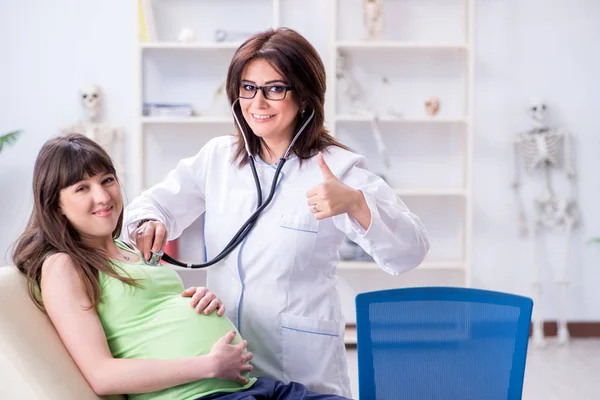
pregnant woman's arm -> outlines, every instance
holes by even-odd
[[[247,342],[242,341],[236,345],[229,344],[235,338],[235,332],[230,332],[215,344],[208,355],[169,360],[117,359],[112,357],[98,314],[86,294],[84,285],[72,260],[66,254],[56,254],[47,258],[42,268],[42,280],[41,284],[43,304],[59,335],[73,359],[96,394],[100,395],[153,392],[201,379],[216,378],[235,380],[243,384],[246,380],[241,374],[253,368],[247,363],[252,356],[250,352],[244,352]]]

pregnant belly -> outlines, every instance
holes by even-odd
[[[209,353],[213,345],[221,338],[230,331],[235,330],[234,326],[226,316],[218,316],[215,311],[209,315],[198,313],[190,305],[190,298],[184,298],[178,294],[171,296],[156,304],[133,326],[124,329],[108,341],[114,356],[124,358],[169,359],[197,356]],[[238,334],[232,343],[237,343],[242,339]]]

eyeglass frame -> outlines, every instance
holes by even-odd
[[[264,99],[274,101],[280,101],[285,100],[286,96],[289,91],[293,90],[291,86],[285,85],[272,84],[268,85],[263,85],[261,86],[248,83],[240,83],[240,92],[243,86],[251,86],[255,88],[253,97],[242,97],[241,94],[237,94],[240,99],[254,99],[259,90],[262,92]],[[285,89],[284,96],[280,99],[272,99],[268,97],[266,93],[265,88],[270,88],[272,87],[277,87]]]

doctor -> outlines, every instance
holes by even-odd
[[[248,148],[254,156],[264,199],[268,195],[278,160],[292,147],[278,180],[275,196],[245,240],[223,260],[207,270],[207,285],[227,306],[226,315],[232,319],[248,342],[248,348],[253,354],[254,375],[304,383],[310,390],[351,397],[344,342],[344,325],[337,288],[336,267],[339,261],[338,251],[346,235],[370,254],[384,271],[394,275],[410,270],[421,263],[429,248],[426,231],[419,220],[384,181],[367,169],[363,157],[352,152],[329,135],[324,126],[325,69],[318,53],[306,39],[293,30],[280,28],[253,35],[235,52],[228,71],[227,94],[239,123],[236,135],[212,139],[193,157],[181,160],[165,180],[145,192],[128,206],[125,219],[130,237],[147,259],[163,247],[167,239],[176,239],[185,229],[205,212],[205,242],[208,260],[218,254],[257,206],[256,186],[248,162],[242,128],[247,134]],[[305,130],[293,141],[302,124],[309,120]]]

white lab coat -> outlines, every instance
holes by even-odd
[[[323,152],[325,161],[333,173],[346,184],[363,192],[372,215],[371,225],[366,231],[346,214],[319,221],[310,213],[306,197],[306,191],[324,180],[315,156],[301,165],[297,157],[290,158],[284,165],[274,198],[244,242],[222,261],[208,268],[207,285],[226,305],[226,314],[236,325],[253,353],[254,376],[266,376],[285,381],[301,382],[314,391],[351,397],[344,342],[344,323],[338,294],[336,269],[339,259],[338,251],[346,235],[372,255],[382,269],[393,275],[412,269],[421,263],[429,247],[426,231],[418,219],[383,180],[365,168],[365,159],[360,155],[332,146]],[[125,225],[130,228],[143,218],[155,218],[165,223],[170,239],[178,238],[182,231],[205,212],[206,254],[209,260],[219,253],[256,207],[256,188],[249,165],[240,169],[232,163],[234,136],[213,138],[196,156],[181,161],[165,180],[145,192],[127,207]],[[267,197],[276,168],[257,158],[256,166],[263,190],[263,202]]]

